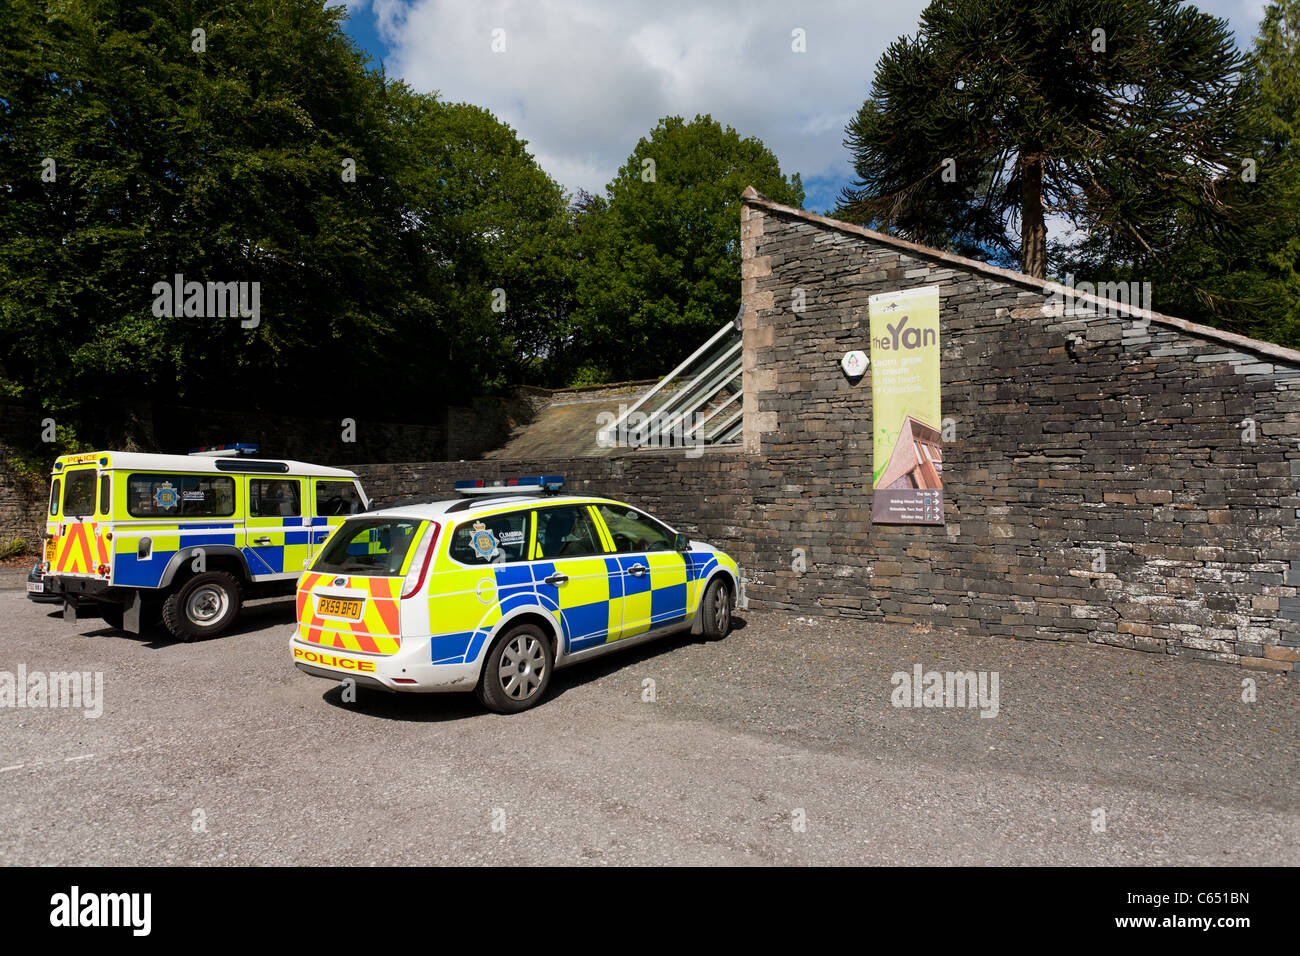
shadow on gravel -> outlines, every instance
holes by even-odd
[[[477,717],[525,718],[535,707],[515,715],[496,715],[483,707],[472,692],[406,694],[361,687],[356,688],[356,703],[344,703],[341,684],[332,686],[320,698],[329,705],[368,717],[413,722],[437,722]],[[690,632],[666,637],[555,671],[545,697],[537,707],[544,708],[569,690],[611,675],[640,663],[671,653],[687,645],[716,643]],[[733,633],[743,629],[747,623],[739,617],[733,619]]]
[[[293,625],[296,620],[296,605],[293,597],[279,599],[262,599],[243,608],[233,626],[223,634],[211,638],[197,639],[188,643],[201,644],[233,641]],[[147,621],[141,634],[134,634],[110,626],[103,622],[98,611],[89,606],[79,609],[77,622],[66,626],[76,629],[81,636],[89,638],[109,638],[136,641],[140,646],[153,650],[171,647],[185,642],[173,637],[162,624],[160,609],[146,606]],[[59,610],[46,615],[51,620],[63,620],[63,611]]]

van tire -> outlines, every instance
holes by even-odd
[[[709,585],[701,602],[702,632],[705,637],[711,640],[720,640],[730,632],[732,621],[732,606],[731,589],[723,577],[716,577]]]
[[[518,713],[535,705],[543,699],[549,686],[554,665],[554,658],[549,638],[538,625],[522,624],[505,631],[494,641],[486,655],[475,694],[481,703],[490,710],[504,714]],[[506,685],[506,679],[502,677],[502,669],[512,666],[512,657],[529,670],[520,673],[535,675],[540,669],[540,679],[526,696],[515,697]]]
[[[194,575],[169,593],[163,603],[162,616],[165,627],[177,639],[188,642],[197,639],[217,636],[228,630],[238,616],[242,599],[240,584],[234,576],[222,571],[210,571]]]

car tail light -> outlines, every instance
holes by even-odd
[[[403,583],[402,599],[411,597],[418,593],[423,586],[434,551],[436,542],[440,531],[440,525],[436,522],[429,522],[430,526],[424,535],[412,559],[409,571]]]

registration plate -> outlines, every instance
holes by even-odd
[[[28,582],[26,586],[28,592],[35,593],[44,593],[45,589],[43,582]]]
[[[340,599],[324,597],[319,597],[317,605],[317,614],[348,618],[360,618],[363,601],[354,599]]]

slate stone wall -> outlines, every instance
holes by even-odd
[[[1110,644],[1151,652],[1292,672],[1300,661],[1300,364],[1283,350],[1232,343],[1141,315],[1089,313],[1088,307],[1061,309],[1046,290],[936,254],[924,254],[751,201],[742,212],[746,432],[744,450],[713,450],[694,460],[678,453],[632,452],[608,458],[359,466],[370,493],[387,502],[445,497],[459,477],[561,473],[571,489],[628,498],[686,531],[724,547],[741,562],[753,606],[920,624],[965,633]],[[871,525],[871,378],[849,382],[837,364],[845,350],[868,349],[868,296],[923,285],[940,286],[946,518],[945,526]],[[800,288],[804,310],[792,308]]]
[[[742,240],[746,367],[746,437],[754,513],[760,514],[751,598],[769,603],[1018,637],[1097,642],[1286,671],[1300,658],[1300,521],[1300,364],[1209,338],[1143,316],[1091,314],[1088,306],[1064,309],[1044,290],[970,269],[950,257],[923,254],[751,202],[743,211]],[[944,448],[946,526],[870,525],[871,376],[851,384],[837,368],[844,351],[869,348],[868,296],[927,284],[940,286],[943,410],[950,434]],[[788,556],[794,547],[806,550],[807,572],[790,571]],[[804,311],[793,309],[795,288],[803,290]]]

